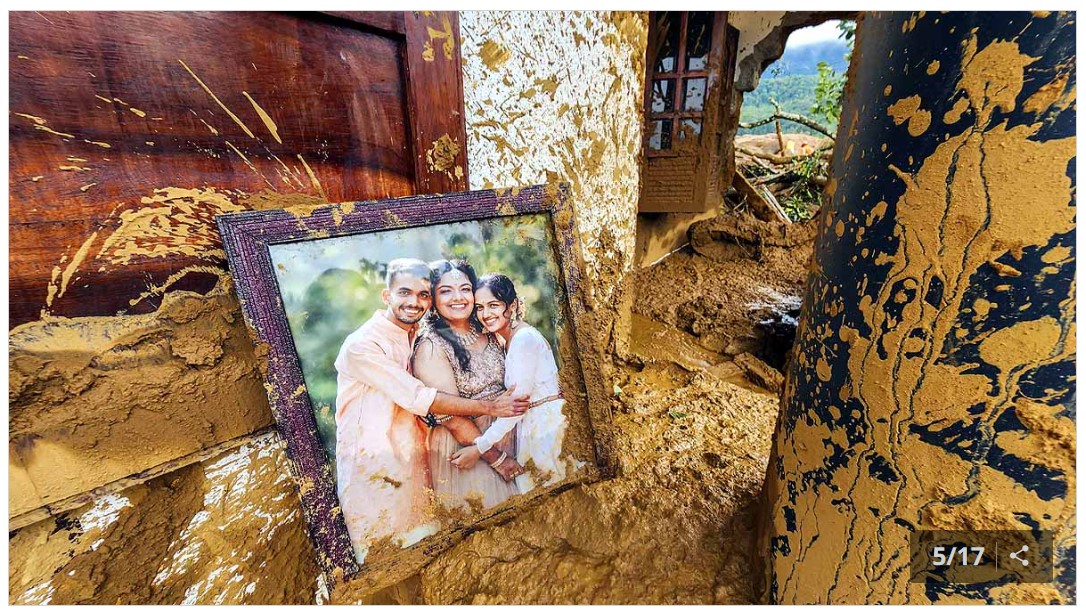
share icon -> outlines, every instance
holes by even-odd
[[[1009,553],[1009,557],[1014,560],[1018,561],[1024,566],[1029,566],[1029,561],[1023,557],[1018,557],[1022,554],[1029,551],[1028,545],[1023,545],[1021,549],[1016,552]]]

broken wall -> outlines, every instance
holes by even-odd
[[[699,172],[716,173],[708,182],[707,209],[701,213],[646,213],[638,216],[636,260],[638,266],[645,267],[689,243],[688,229],[699,221],[713,218],[721,212],[724,192],[730,188],[734,170],[734,139],[738,131],[743,93],[751,91],[757,86],[762,70],[782,55],[788,36],[792,31],[832,19],[853,18],[855,13],[791,11],[730,11],[728,17],[729,35],[738,37],[735,41],[727,41],[723,74],[731,76],[720,81],[721,90],[714,113],[717,118],[715,128],[719,135],[718,152],[712,159],[719,163],[713,168],[699,168]]]

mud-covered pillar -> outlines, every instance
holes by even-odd
[[[1067,602],[1074,599],[1075,515],[1075,276],[1075,37],[1072,13],[922,13],[871,14],[861,18],[833,165],[832,202],[822,214],[795,353],[784,394],[767,487],[767,600],[781,603]],[[1055,531],[1055,582],[1051,584],[979,584],[909,583],[909,536],[921,529]]]

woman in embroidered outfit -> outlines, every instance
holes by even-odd
[[[494,336],[485,332],[476,318],[474,295],[476,274],[468,262],[440,260],[431,264],[431,283],[434,308],[426,318],[413,358],[413,373],[427,386],[472,399],[484,399],[504,392],[505,355]],[[514,461],[513,436],[499,437],[494,446],[497,459],[491,463],[483,462],[464,467],[454,464],[451,458],[462,446],[454,432],[462,432],[465,426],[476,436],[487,429],[496,418],[485,416],[470,418],[434,415],[428,445],[428,459],[434,493],[438,503],[451,508],[491,508],[518,493],[516,484],[511,479],[523,469]]]
[[[468,463],[475,454],[487,451],[515,428],[516,458],[519,464],[534,468],[515,477],[519,492],[526,493],[538,485],[537,478],[548,486],[565,478],[565,464],[560,458],[564,436],[568,422],[563,412],[564,402],[560,393],[557,365],[549,343],[538,330],[521,320],[518,311],[521,305],[512,281],[503,274],[489,274],[478,280],[475,298],[478,317],[487,331],[504,340],[506,351],[504,383],[506,387],[514,387],[520,393],[528,393],[532,402],[531,407],[523,416],[498,419],[476,439],[474,449],[468,447],[457,455],[457,460]]]

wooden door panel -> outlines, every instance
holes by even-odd
[[[10,208],[9,292],[12,327],[48,314],[72,316],[144,313],[158,308],[162,285],[206,293],[226,270],[214,216],[224,210],[369,199],[467,189],[467,173],[456,13],[60,13],[10,13]],[[115,491],[231,448],[270,422],[257,381],[232,367],[217,371],[193,366],[201,381],[197,394],[174,379],[155,380],[154,358],[131,363],[150,374],[146,395],[129,395],[130,380],[105,377],[112,367],[103,366],[87,389],[64,385],[64,400],[46,400],[36,386],[13,388],[12,466],[9,511],[16,526],[86,503],[88,492]],[[118,317],[86,322],[51,321],[24,331],[9,349],[14,361],[53,369],[54,349],[91,355],[100,351],[98,335],[127,335],[117,345],[124,354],[129,338],[167,334],[173,324],[153,318]],[[233,336],[223,342],[224,359],[246,360],[245,338]],[[71,422],[50,422],[44,415],[73,415]],[[207,304],[220,308],[231,303],[218,295]]]
[[[70,316],[139,312],[156,308],[155,300],[129,305],[137,294],[185,266],[208,261],[181,251],[168,257],[131,256],[128,269],[93,260],[124,211],[137,211],[165,187],[226,191],[233,202],[244,201],[246,195],[269,193],[308,195],[335,202],[409,195],[417,192],[416,162],[409,123],[402,39],[399,35],[331,16],[263,13],[11,13],[10,72],[10,270],[11,326],[37,318],[46,303],[53,273],[69,265],[84,242],[99,229],[98,243],[87,246],[86,266],[73,271],[64,295],[55,290],[50,312]],[[192,290],[208,284],[195,278],[187,282]]]

